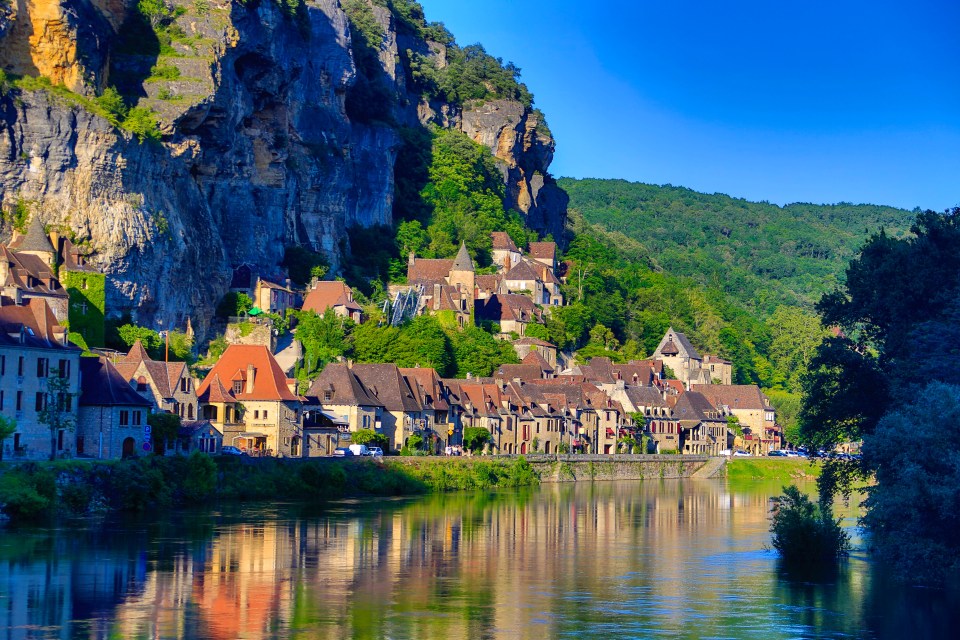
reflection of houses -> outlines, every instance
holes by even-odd
[[[0,301],[0,414],[16,421],[17,430],[2,443],[5,457],[15,457],[45,459],[50,455],[51,435],[48,426],[39,421],[40,413],[48,400],[46,393],[49,377],[57,376],[70,379],[69,392],[75,394],[79,388],[79,371],[80,350],[69,344],[65,328],[60,325],[44,299],[33,298],[22,305],[13,304],[13,300],[3,297]],[[56,434],[57,451],[63,453],[73,450],[74,433],[65,429]],[[73,396],[65,399],[68,414],[75,416],[76,409]]]
[[[145,451],[144,444],[150,441],[148,433],[147,417],[152,403],[134,390],[105,356],[93,358],[81,358],[79,366],[81,379],[81,388],[76,433],[76,444],[77,454],[101,458],[118,458],[141,454]]]
[[[138,339],[126,356],[116,364],[116,368],[135,390],[152,403],[156,409],[179,415],[183,420],[192,421],[198,417],[198,404],[193,381],[185,362],[162,362],[151,359]]]
[[[202,418],[210,421],[223,435],[225,444],[242,447],[252,453],[288,457],[299,457],[303,454],[300,415],[302,400],[294,391],[296,380],[288,380],[274,357],[266,347],[261,345],[234,345],[229,346],[197,390]]]
[[[713,406],[726,413],[737,417],[743,432],[743,447],[753,454],[766,454],[772,449],[780,449],[780,435],[776,423],[775,410],[766,395],[755,385],[695,385],[694,389],[705,396]]]
[[[314,280],[306,296],[302,307],[303,311],[311,311],[322,316],[327,310],[332,309],[337,316],[349,318],[358,323],[362,322],[362,308],[354,301],[352,289],[341,281],[322,281]]]
[[[354,432],[360,429],[374,429],[382,425],[381,418],[384,404],[373,395],[353,372],[349,365],[341,363],[332,363],[327,365],[314,381],[306,395],[309,403],[304,409],[309,412],[311,419],[305,420],[304,429],[309,442],[308,455],[329,455],[339,442],[338,430]]]

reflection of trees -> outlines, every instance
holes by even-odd
[[[17,539],[0,547],[0,590],[38,593],[30,603],[20,595],[25,615],[0,612],[1,622],[63,627],[73,636],[252,637],[376,637],[421,638],[586,635],[643,636],[655,631],[680,636],[725,635],[747,623],[758,636],[773,634],[787,624],[807,635],[857,632],[858,626],[937,632],[955,609],[936,609],[935,598],[896,598],[897,590],[870,588],[862,562],[852,560],[846,572],[823,584],[804,583],[776,574],[773,556],[758,550],[768,539],[768,500],[780,487],[729,488],[718,482],[651,481],[640,483],[568,483],[515,492],[436,495],[425,499],[335,504],[321,513],[264,505],[216,514],[183,513],[168,517],[117,522],[101,528],[12,534]]]

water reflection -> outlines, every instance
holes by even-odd
[[[884,637],[905,629],[912,638],[935,637],[948,629],[958,608],[941,594],[902,589],[873,574],[863,558],[855,555],[837,574],[815,583],[780,574],[773,554],[766,552],[768,499],[779,486],[748,485],[731,489],[721,482],[667,482],[550,485],[517,493],[441,495],[425,499],[342,503],[319,513],[288,506],[255,507],[138,521],[118,520],[99,526],[7,532],[0,537],[0,637],[104,638],[108,637],[223,638],[317,637],[404,638],[531,638],[576,636],[793,638],[798,637]]]

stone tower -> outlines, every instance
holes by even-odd
[[[450,285],[457,288],[466,303],[466,310],[473,310],[475,291],[475,279],[476,277],[474,265],[464,243],[462,243],[449,273],[448,281]]]

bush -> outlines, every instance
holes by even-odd
[[[831,565],[848,554],[850,546],[848,534],[842,530],[838,520],[834,520],[831,513],[812,502],[808,496],[802,493],[795,484],[783,488],[784,494],[773,499],[775,503],[770,531],[773,535],[772,544],[787,566],[803,567]]]
[[[382,450],[387,451],[389,447],[389,438],[385,435],[369,429],[361,429],[351,434],[352,442],[358,444],[376,446],[380,447]]]
[[[56,479],[51,471],[30,465],[18,470],[5,473],[0,478],[0,510],[13,520],[35,520],[49,514],[55,504],[56,496]]]
[[[183,478],[183,495],[188,502],[199,503],[211,496],[216,489],[217,473],[216,465],[209,455],[194,451],[186,460],[186,473]]]
[[[474,453],[479,453],[487,443],[492,442],[492,434],[486,429],[482,427],[466,427],[463,432],[463,446],[468,450]]]

